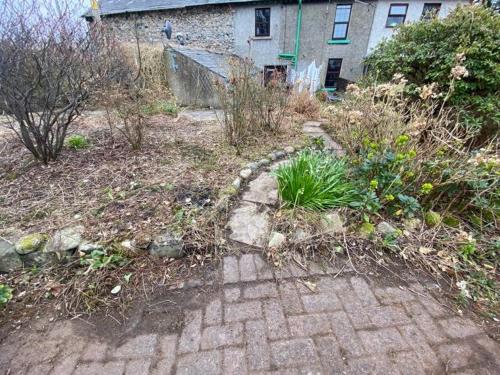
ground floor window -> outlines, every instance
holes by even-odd
[[[278,79],[282,81],[286,81],[287,75],[287,66],[283,65],[269,65],[264,67],[264,84],[266,84],[273,79]]]
[[[328,64],[325,82],[325,88],[337,88],[338,81],[340,74],[342,63],[342,59],[337,58],[333,58],[328,60]]]

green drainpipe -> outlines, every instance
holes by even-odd
[[[302,18],[302,0],[298,0],[298,9],[297,22],[297,26],[295,42],[295,54],[294,52],[295,57],[293,61],[295,69],[296,68],[297,68],[298,59],[299,55],[300,39],[301,30]]]

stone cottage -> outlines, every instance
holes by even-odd
[[[406,1],[374,0],[339,1],[327,0],[231,0],[101,0],[99,13],[103,23],[113,29],[122,41],[133,41],[136,30],[141,39],[153,43],[161,43],[167,39],[161,31],[166,20],[172,24],[173,34],[169,45],[178,45],[184,48],[194,48],[223,53],[231,53],[243,57],[250,57],[260,69],[266,72],[277,70],[289,73],[305,71],[312,63],[319,67],[319,86],[329,90],[342,89],[348,82],[358,80],[363,75],[363,59],[383,38],[392,36],[395,27],[401,23],[414,21],[436,14],[442,18],[459,4],[468,2],[461,0],[410,0]],[[85,15],[92,22],[92,13]]]

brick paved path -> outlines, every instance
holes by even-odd
[[[169,333],[139,332],[119,345],[110,344],[105,337],[89,340],[72,330],[70,322],[62,322],[48,333],[28,336],[21,347],[17,346],[14,333],[0,349],[0,369],[12,374],[128,374],[385,374],[500,374],[500,347],[469,320],[455,316],[435,301],[422,295],[421,285],[410,285],[411,291],[394,286],[386,287],[369,283],[351,271],[336,277],[337,271],[316,266],[307,271],[295,266],[274,273],[258,254],[246,254],[239,257],[225,257],[220,270],[220,289],[202,308],[183,309],[184,321],[177,331]]]

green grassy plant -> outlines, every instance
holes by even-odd
[[[345,160],[337,158],[325,152],[310,150],[303,151],[288,164],[281,166],[275,173],[278,180],[279,192],[281,199],[285,206],[292,207],[299,206],[308,209],[320,210],[330,208],[347,206],[354,201],[354,188],[348,181],[347,177],[348,167]]]
[[[89,143],[87,139],[82,135],[80,135],[76,134],[69,137],[68,136],[67,142],[68,146],[73,149],[77,150],[79,149],[83,149],[89,146]]]

